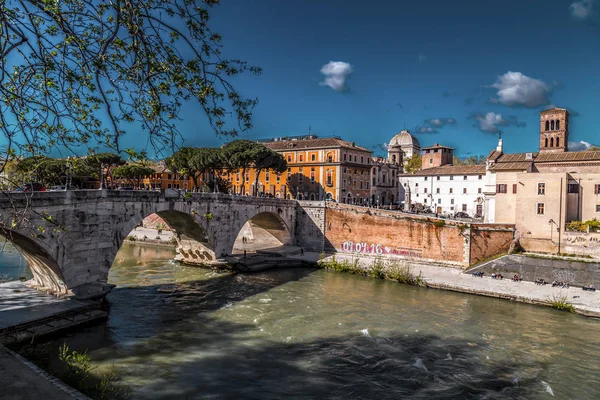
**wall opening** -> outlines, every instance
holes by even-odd
[[[239,232],[234,242],[232,254],[237,255],[243,254],[245,249],[247,254],[259,252],[262,250],[276,249],[287,245],[291,245],[292,241],[290,232],[284,221],[276,214],[269,212],[263,212],[258,214],[245,223]]]

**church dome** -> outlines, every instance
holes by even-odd
[[[401,147],[416,147],[420,148],[420,144],[416,137],[410,134],[408,130],[403,130],[394,136],[390,141],[389,146],[392,147],[400,146]]]

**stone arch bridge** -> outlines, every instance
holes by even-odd
[[[205,193],[189,193],[185,195],[179,191],[167,189],[162,191],[131,191],[85,190],[54,192],[8,193],[0,198],[0,234],[12,241],[27,261],[33,273],[32,286],[58,293],[70,294],[80,297],[101,297],[110,291],[112,285],[107,284],[109,270],[125,238],[147,216],[156,212],[176,231],[179,249],[207,262],[217,261],[233,253],[235,241],[241,231],[250,226],[269,234],[272,243],[301,246],[312,250],[322,250],[324,238],[324,204],[315,202],[299,202],[288,200]]]

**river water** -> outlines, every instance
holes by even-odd
[[[127,245],[120,251],[108,280],[118,286],[108,296],[109,318],[106,323],[80,329],[23,351],[46,369],[57,368],[57,347],[65,342],[73,350],[88,351],[95,368],[94,373],[112,370],[121,375],[121,384],[129,388],[135,399],[432,399],[546,399],[550,398],[591,399],[600,397],[600,321],[545,308],[489,298],[408,286],[391,282],[314,269],[281,269],[252,274],[229,274],[178,265],[172,261],[173,249]]]

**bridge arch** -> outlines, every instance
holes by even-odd
[[[0,234],[15,247],[26,261],[33,275],[33,279],[29,283],[34,287],[45,290],[49,290],[65,294],[68,293],[68,290],[63,273],[56,259],[56,255],[52,255],[52,247],[41,241],[37,240],[32,237],[13,230],[1,229]]]
[[[270,211],[259,211],[242,224],[232,237],[233,240],[229,248],[229,254],[243,254],[244,250],[251,251],[261,250],[293,244],[293,236],[290,227],[278,213]]]

